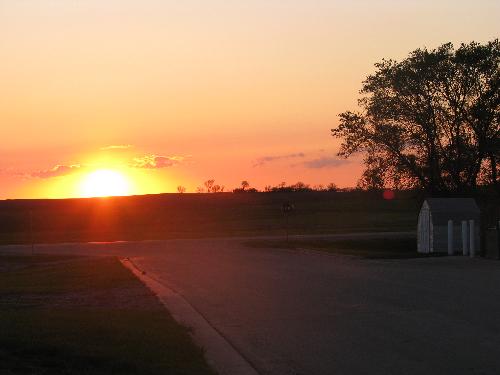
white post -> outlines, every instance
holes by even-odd
[[[470,234],[469,232],[470,247],[469,245],[470,252],[470,256],[473,257],[475,256],[475,229],[474,220],[469,220],[469,226]]]
[[[448,255],[453,255],[454,251],[453,246],[453,220],[448,220]]]
[[[463,220],[462,223],[462,244],[463,256],[468,255],[468,240],[467,225],[467,221]]]

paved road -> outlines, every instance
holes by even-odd
[[[37,251],[130,255],[137,264],[180,293],[263,374],[325,375],[336,374],[498,374],[500,367],[500,262],[459,257],[404,260],[366,260],[347,257],[272,249],[244,248],[240,240],[212,239],[208,240],[179,240],[131,243],[52,245],[37,247]],[[21,247],[2,247],[0,251],[28,251]]]

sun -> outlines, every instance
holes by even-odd
[[[130,184],[123,174],[118,171],[103,169],[92,172],[86,175],[81,185],[81,197],[95,197],[118,196],[130,195],[131,191]]]

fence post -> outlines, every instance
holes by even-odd
[[[454,254],[453,243],[453,220],[448,220],[448,255],[452,255]]]
[[[469,236],[470,244],[469,248],[470,252],[470,256],[473,257],[475,256],[475,225],[474,220],[469,220]]]
[[[468,255],[468,239],[467,226],[467,222],[468,221],[464,220],[462,222],[462,246],[463,254],[464,256]]]

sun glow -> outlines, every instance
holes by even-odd
[[[81,197],[94,197],[117,196],[131,195],[131,189],[130,184],[123,174],[117,171],[103,169],[101,170],[97,170],[90,173],[85,177],[81,185]]]

